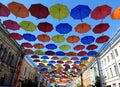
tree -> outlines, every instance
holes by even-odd
[[[95,78],[95,85],[96,87],[100,87],[101,83],[100,85],[100,78],[101,77],[97,76]]]

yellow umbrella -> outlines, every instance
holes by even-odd
[[[64,36],[60,35],[56,35],[52,37],[52,40],[56,43],[64,42],[65,39]]]

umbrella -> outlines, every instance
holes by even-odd
[[[48,63],[48,61],[46,60],[41,60],[42,63]]]
[[[25,30],[28,31],[32,32],[36,30],[36,25],[29,21],[23,21],[20,23],[20,27]]]
[[[35,50],[34,53],[39,55],[43,55],[45,53],[41,50]]]
[[[59,58],[55,56],[54,56],[50,59],[54,60],[58,60]]]
[[[69,60],[64,63],[66,64],[71,64],[73,62]]]
[[[69,8],[68,10],[67,6],[60,4],[56,4],[50,7],[50,14],[52,17],[60,20],[67,17],[69,13]]]
[[[74,48],[74,50],[82,50],[86,47],[83,45],[76,45]]]
[[[54,41],[56,43],[64,42],[65,39],[64,36],[60,35],[56,35],[52,37],[52,41]]]
[[[38,40],[44,42],[49,42],[50,41],[50,37],[46,34],[41,34],[37,36]]]
[[[3,22],[3,26],[4,24],[6,28],[12,30],[19,30],[20,29],[20,25],[15,21],[11,20],[6,20],[4,21]]]
[[[86,49],[89,50],[93,50],[97,48],[98,46],[94,44],[90,44],[92,45],[88,45]]]
[[[120,18],[120,7],[116,8],[111,14],[111,18],[114,20],[119,20]]]
[[[100,43],[104,43],[108,41],[109,40],[109,36],[105,35],[103,35],[99,37],[96,39],[96,42],[100,44]]]
[[[52,63],[48,63],[47,66],[53,66],[53,64]]]
[[[82,51],[78,52],[77,56],[84,56],[88,53],[85,51]]]
[[[76,53],[74,52],[68,52],[67,51],[66,56],[76,56]]]
[[[72,32],[72,26],[67,23],[60,23],[60,24],[56,26],[56,31],[60,33],[61,34],[66,34],[70,32],[71,30]]]
[[[89,15],[91,11],[91,9],[86,5],[79,5],[75,7],[71,10],[70,16],[71,16],[75,19],[80,19],[81,20],[89,16]]]
[[[6,7],[8,6],[6,6],[1,3],[0,4],[0,16],[8,17],[10,14],[10,12],[8,8]]]
[[[80,64],[80,61],[74,61],[74,64]]]
[[[97,6],[91,13],[91,18],[92,18],[96,20],[103,19],[108,16],[111,12],[112,8],[110,6],[106,5],[100,5],[102,6]]]
[[[66,54],[62,51],[58,51],[57,50],[56,55],[60,56],[64,56]]]
[[[37,55],[32,55],[31,58],[39,58],[39,56]]]
[[[39,59],[35,59],[35,60],[32,61],[34,62],[40,62],[40,60]]]
[[[43,63],[39,63],[39,65],[45,67],[45,64]]]
[[[57,62],[52,60],[48,62],[51,64],[53,64]]]
[[[50,32],[54,29],[53,28],[52,24],[51,24],[47,22],[42,22],[37,25],[37,26],[40,31],[45,32]]]
[[[96,56],[98,53],[95,51],[90,51],[86,54],[89,56]]]
[[[37,43],[33,45],[35,47],[33,48],[39,49],[43,49],[44,47],[44,45],[39,43]]]
[[[87,57],[83,57],[79,60],[83,61],[84,60],[88,60],[90,58]]]
[[[82,38],[81,41],[83,44],[89,44],[93,42],[94,42],[95,38],[92,36],[86,36]]]
[[[91,28],[91,26],[90,25],[86,23],[81,23],[83,24],[79,24],[75,27],[75,31],[81,34],[84,33],[88,32]]]
[[[65,45],[61,45],[59,48],[62,50],[68,50],[72,47],[71,46],[64,44]]]
[[[22,40],[23,38],[21,34],[17,33],[10,33],[9,36],[15,40]]]
[[[30,49],[26,49],[24,50],[25,54],[34,54],[34,52]]]
[[[27,8],[22,4],[17,2],[12,2],[8,4],[8,9],[17,17],[25,18],[25,17],[29,16],[29,12]]]
[[[46,51],[45,54],[48,55],[54,55],[56,53],[52,51]]]
[[[49,57],[47,56],[42,56],[41,59],[49,59]]]
[[[48,70],[47,68],[43,68],[39,71],[43,73],[44,72]]]
[[[111,26],[107,23],[101,23],[97,25],[93,28],[93,32],[97,34],[107,31],[106,30]]]
[[[25,42],[20,45],[23,47],[32,48],[33,46],[29,43],[27,42]]]
[[[66,57],[62,57],[61,60],[64,61],[68,60],[70,58]]]
[[[73,35],[72,36],[68,36],[66,40],[68,41],[66,42],[73,43],[71,44],[78,42],[80,40],[79,36]]]
[[[58,59],[57,63],[61,64],[65,63],[63,61],[59,60]]]
[[[31,41],[35,41],[36,39],[37,38],[33,35],[28,33],[24,34],[23,33],[23,38],[26,40]]]
[[[71,60],[78,60],[80,59],[76,57],[72,57]]]
[[[57,48],[58,47],[54,44],[47,44],[46,47],[48,49],[53,50]]]
[[[32,16],[33,16],[39,19],[42,18],[46,18],[49,14],[48,8],[45,6],[41,4],[32,4],[29,9],[30,12]]]

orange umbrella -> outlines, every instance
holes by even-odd
[[[73,62],[69,60],[64,63],[66,64],[71,64]]]
[[[54,56],[50,59],[54,60],[58,60],[59,58],[55,56]]]
[[[70,52],[66,53],[66,56],[76,56],[76,53],[74,52]]]
[[[25,17],[29,16],[29,12],[27,8],[22,4],[17,2],[12,2],[8,4],[8,9],[17,17],[25,18]]]
[[[26,49],[23,51],[27,54],[34,54],[34,52],[30,49]]]
[[[81,34],[84,33],[88,32],[91,28],[91,26],[90,25],[86,23],[81,23],[83,24],[79,24],[75,27],[75,31]]]
[[[50,37],[46,34],[41,34],[37,36],[38,40],[44,42],[49,42],[50,41]]]
[[[34,48],[40,49],[44,48],[44,45],[39,43],[35,44],[34,43]]]
[[[75,43],[79,41],[80,40],[79,36],[74,35],[67,37],[67,40],[66,38],[67,42],[71,43]]]
[[[120,7],[116,8],[113,12],[112,11],[111,18],[115,20],[119,20],[120,18]]]

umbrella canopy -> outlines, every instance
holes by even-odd
[[[74,64],[80,64],[80,61],[74,61]]]
[[[26,49],[24,50],[25,54],[34,54],[34,52],[30,49]]]
[[[15,21],[11,20],[6,20],[4,21],[3,22],[3,26],[4,24],[6,28],[12,30],[19,30],[20,29],[20,25]]]
[[[10,33],[9,36],[15,40],[22,40],[23,38],[23,36],[21,34],[17,33]]]
[[[96,34],[97,34],[107,31],[107,29],[111,26],[107,23],[101,23],[97,25],[93,28],[93,32]]]
[[[29,16],[29,12],[27,8],[22,4],[17,2],[12,2],[8,4],[8,9],[17,17],[19,17],[24,18]]]
[[[56,35],[52,37],[52,41],[54,41],[56,43],[64,42],[65,39],[64,36],[60,35]]]
[[[23,47],[32,48],[33,47],[32,44],[28,43],[29,42],[25,42],[20,45]]]
[[[64,61],[69,59],[69,57],[63,57],[60,59]]]
[[[39,58],[39,56],[37,55],[32,55],[31,58]]]
[[[44,52],[41,50],[35,50],[34,53],[40,55],[44,55]]]
[[[88,45],[86,49],[89,50],[93,50],[97,48],[98,48],[98,46],[94,44],[90,44],[92,45]]]
[[[59,60],[58,59],[57,63],[61,64],[65,63],[63,61]]]
[[[50,32],[54,29],[53,28],[52,24],[51,24],[47,22],[42,22],[37,25],[37,26],[40,31],[45,32]]]
[[[48,62],[51,64],[53,64],[57,62],[52,60]]]
[[[23,38],[26,40],[31,41],[35,41],[36,39],[37,38],[33,35],[28,33],[24,34],[23,33]]]
[[[56,26],[56,31],[60,33],[61,34],[66,34],[70,32],[71,30],[72,32],[72,26],[67,23],[60,23],[60,24]]]
[[[67,17],[69,13],[69,8],[68,10],[67,6],[60,4],[56,4],[50,7],[50,14],[52,17],[60,20]]]
[[[103,35],[99,37],[96,39],[96,42],[100,44],[100,43],[104,43],[108,41],[109,40],[109,36],[105,35]]]
[[[1,3],[0,4],[0,16],[8,17],[10,14],[10,12],[8,8],[6,7],[8,6],[6,6]]]
[[[36,30],[36,25],[29,21],[23,21],[20,23],[20,27],[25,30],[28,31],[32,32]]]
[[[32,16],[33,16],[39,19],[42,18],[46,18],[49,14],[48,8],[45,6],[41,4],[32,4],[29,9],[30,12]]]
[[[111,18],[114,20],[119,20],[120,18],[120,7],[116,8],[111,14]]]
[[[77,56],[84,56],[88,53],[85,51],[82,51],[78,52]]]
[[[76,56],[76,53],[74,52],[68,52],[67,51],[66,56]]]
[[[40,60],[39,59],[35,59],[35,60],[32,61],[34,62],[40,62]]]
[[[86,54],[89,56],[96,56],[98,53],[95,51],[90,51]]]
[[[72,57],[71,60],[78,60],[80,59],[76,57]]]
[[[81,41],[83,44],[89,44],[93,42],[94,42],[95,38],[92,36],[86,36],[82,38]]]
[[[48,61],[46,60],[41,60],[42,63],[48,63]],[[45,67],[46,67],[46,66],[45,65]]]
[[[39,49],[43,49],[44,47],[44,45],[39,43],[37,43],[33,45],[34,48]]]
[[[79,36],[73,35],[69,36],[68,36],[66,40],[68,41],[66,42],[73,43],[71,44],[78,42],[80,40]]]
[[[74,48],[74,50],[82,50],[86,47],[83,45],[76,45]]]
[[[72,64],[72,61],[69,60],[64,63],[66,64]]]
[[[89,15],[91,11],[91,9],[86,5],[79,5],[75,7],[71,10],[70,16],[71,16],[75,19],[80,19],[81,20],[89,16]]]
[[[54,44],[47,44],[46,47],[48,49],[53,50],[57,48],[58,47]]]
[[[81,23],[83,24],[79,24],[75,27],[75,31],[81,34],[84,33],[88,32],[91,28],[91,26],[90,25],[86,23]]]
[[[91,13],[91,18],[92,18],[96,20],[103,19],[108,16],[111,12],[112,8],[110,6],[106,5],[100,5],[102,6],[97,6]]]
[[[66,54],[62,51],[58,51],[57,50],[56,55],[60,56],[64,56]]]
[[[68,50],[72,47],[71,46],[64,44],[65,45],[61,45],[59,48],[62,50]]]
[[[88,57],[82,57],[80,60],[82,61],[83,60],[88,60]]]
[[[54,55],[56,53],[52,51],[46,51],[45,54],[48,55]]]
[[[41,34],[37,36],[38,40],[44,42],[49,42],[50,41],[50,37],[46,34]]]
[[[59,58],[56,56],[54,56],[50,59],[54,60],[58,60]]]

